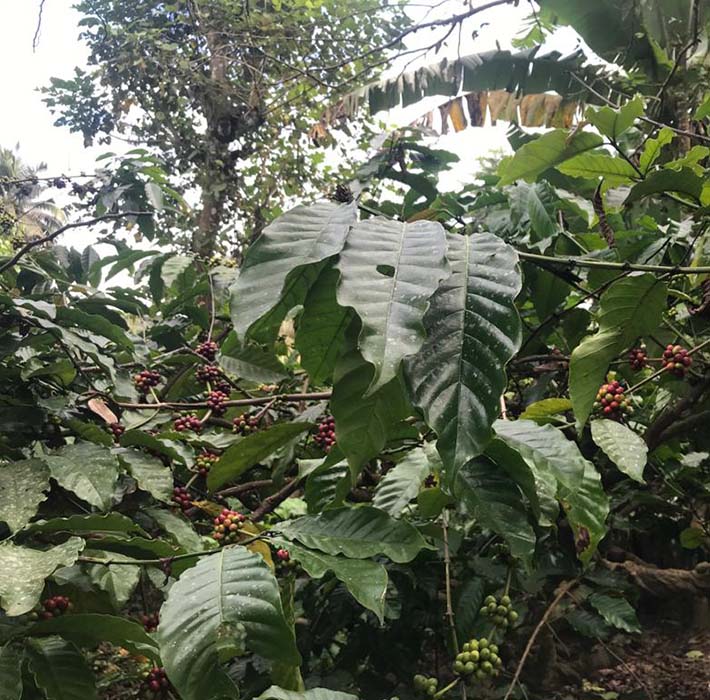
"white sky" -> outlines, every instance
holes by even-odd
[[[77,39],[79,14],[71,8],[74,0],[46,0],[37,51],[32,50],[32,40],[37,24],[40,0],[0,0],[0,93],[2,100],[0,111],[0,146],[13,147],[19,142],[21,159],[33,165],[46,161],[50,175],[92,172],[95,167],[95,157],[107,150],[122,151],[118,142],[106,147],[85,148],[80,134],[71,134],[68,129],[53,126],[53,117],[43,103],[37,88],[47,85],[51,76],[70,77],[75,66],[83,66],[86,59],[86,49]],[[511,39],[520,29],[522,20],[529,14],[529,5],[522,1],[518,7],[501,6],[467,21],[460,35],[457,31],[437,55],[432,53],[409,68],[460,54],[496,49],[496,41],[503,48],[509,48]],[[500,124],[495,128],[468,129],[463,132],[442,137],[436,145],[457,152],[463,161],[441,185],[450,186],[469,179],[475,171],[477,158],[493,149],[506,148],[506,125]],[[458,0],[449,0],[443,4],[436,0],[428,0],[436,9],[418,8],[411,11],[418,16],[430,10],[429,19],[445,17],[462,11],[468,4]],[[440,98],[431,98],[408,111],[396,110],[390,114],[391,121],[405,124],[444,101]],[[554,47],[564,52],[574,50],[576,41],[571,33],[562,32]],[[411,36],[409,47],[424,46],[432,42],[433,32],[425,31]],[[486,21],[477,39],[473,40],[470,33]]]

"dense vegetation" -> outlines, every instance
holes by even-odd
[[[213,50],[190,34],[219,12],[220,26],[267,34],[260,56],[291,52],[294,32],[350,3],[80,2],[89,26],[117,43],[87,32],[98,74],[52,85],[49,99],[64,106],[63,122],[93,138],[118,126],[103,99],[121,105],[127,88],[143,108],[134,136],[142,148],[106,159],[93,177],[37,176],[6,152],[0,187],[4,247],[0,248],[0,700],[127,698],[322,700],[438,698],[701,698],[708,677],[692,685],[705,656],[682,635],[708,627],[710,519],[710,369],[710,197],[705,5],[696,2],[612,3],[541,0],[516,54],[501,50],[426,67],[399,79],[328,94],[339,107],[326,112],[318,99],[298,119],[319,116],[318,139],[336,138],[347,119],[367,121],[365,110],[442,94],[444,118],[460,131],[504,104],[514,154],[488,164],[459,192],[440,191],[438,175],[460,157],[432,147],[419,126],[395,131],[346,182],[318,180],[289,185],[285,190],[226,168],[213,221],[194,215],[184,199],[211,171],[217,142],[191,131],[201,104],[185,101],[210,90],[214,74],[197,79],[155,74],[153,49],[177,56],[169,71],[193,69],[185,50]],[[669,680],[635,670],[622,657],[626,637],[645,643],[669,618],[677,625],[678,673]],[[571,24],[606,65],[545,53],[536,44],[562,24]],[[72,190],[68,225],[59,216],[24,227],[23,213],[45,188]],[[228,230],[223,225],[237,208],[247,212],[259,195],[302,202],[279,215]],[[249,148],[269,155],[269,176],[279,180],[282,124],[250,125]],[[61,246],[62,232],[98,224],[108,255]],[[411,26],[403,16],[384,30],[374,17],[358,41],[391,49]],[[308,61],[340,62],[307,49],[302,88],[331,79]],[[590,657],[601,649],[627,676],[595,677]],[[449,31],[476,14],[473,9],[435,25]],[[174,121],[152,99],[158,95],[177,113]],[[247,85],[226,70],[216,83]],[[216,195],[203,187],[200,212]],[[112,92],[98,100],[92,90],[100,85]],[[375,71],[375,61],[345,71]],[[209,157],[188,146],[199,140]],[[551,126],[531,134],[522,126]]]

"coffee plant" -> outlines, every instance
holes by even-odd
[[[627,66],[617,103],[589,90],[583,117],[540,133],[509,132],[514,154],[488,164],[457,192],[441,191],[437,176],[459,156],[429,147],[416,127],[393,132],[350,183],[331,183],[326,196],[275,216],[247,248],[240,265],[182,250],[138,250],[127,243],[126,229],[154,231],[155,195],[131,210],[92,209],[93,221],[112,226],[110,255],[60,246],[59,230],[0,256],[0,697],[4,700],[91,700],[101,698],[315,700],[554,697],[548,679],[557,661],[617,635],[638,635],[660,599],[701,599],[710,587],[709,442],[710,392],[708,122],[710,106],[696,83],[692,124],[683,129],[662,109],[672,107],[636,63]],[[454,78],[475,87],[503,51],[429,70],[428,79],[405,83],[424,93]],[[540,90],[561,89],[556,57],[545,64],[553,76],[544,81],[532,49],[513,62]],[[696,73],[667,65],[663,90],[679,99],[681,82]],[[392,98],[402,84],[370,91],[371,103]],[[579,31],[609,61],[597,36],[584,25]],[[658,38],[653,61],[667,50]]]

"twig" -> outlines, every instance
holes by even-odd
[[[263,500],[259,507],[256,508],[248,518],[253,522],[257,522],[272,512],[293,493],[297,490],[300,480],[296,476],[292,481],[288,482],[284,487],[272,495]]]
[[[529,639],[516,669],[515,673],[503,700],[508,700],[514,688],[518,681],[524,665],[531,651],[535,641],[541,630],[547,622],[551,614],[562,599],[569,591],[573,587],[577,584],[579,579],[575,579],[561,583],[557,593],[540,620]]]
[[[459,654],[459,644],[455,625],[455,621],[452,603],[451,587],[450,564],[451,563],[448,539],[448,510],[444,509],[442,516],[442,528],[444,551],[445,585],[446,605],[446,615],[450,629],[453,648],[455,654]]]
[[[32,47],[34,53],[38,46],[42,23],[45,0],[40,0],[38,12],[38,19],[35,32],[33,38],[32,43]]]
[[[296,403],[304,400],[311,401],[330,399],[332,392],[328,391],[318,392],[300,394],[282,394],[271,396],[229,400],[224,402],[224,406],[244,406],[268,404],[276,400],[283,402]],[[115,402],[117,406],[127,409],[140,410],[169,409],[199,409],[208,407],[207,401],[201,402],[170,402],[148,403],[133,403]]]
[[[215,492],[214,496],[224,496],[237,495],[258,489],[264,487],[273,485],[273,479],[264,479],[262,480],[257,480],[234,486]]]
[[[75,228],[91,226],[104,221],[114,220],[130,216],[140,216],[151,215],[151,212],[144,212],[131,211],[115,214],[109,214],[87,220],[67,224],[57,229],[44,237],[30,241],[23,246],[8,260],[0,265],[0,274],[15,265],[24,255],[34,248],[44,244],[53,240],[65,232]]]

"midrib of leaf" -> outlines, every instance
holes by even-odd
[[[465,361],[463,355],[464,338],[466,326],[467,294],[468,286],[468,274],[470,262],[469,253],[470,239],[467,235],[464,239],[464,265],[462,291],[463,301],[461,308],[462,319],[461,322],[461,347],[459,355],[457,378],[457,414],[461,415],[463,411],[463,393],[461,389]],[[458,449],[458,429],[457,431],[456,441]]]

